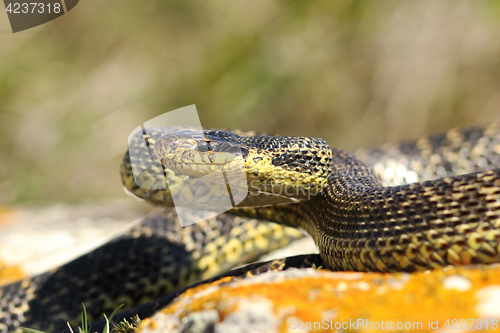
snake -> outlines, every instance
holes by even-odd
[[[111,311],[120,303],[129,308],[185,288],[196,281],[216,277],[232,267],[257,260],[261,255],[302,236],[301,229],[310,235],[319,249],[318,263],[331,270],[392,272],[397,271],[413,272],[451,265],[487,264],[500,261],[500,123],[493,123],[487,126],[453,130],[412,141],[385,145],[379,148],[358,150],[355,154],[331,147],[321,138],[274,136],[241,131],[207,130],[200,132],[179,128],[146,128],[132,136],[120,168],[122,182],[127,192],[143,200],[166,208],[164,212],[150,214],[122,236],[59,268],[0,288],[0,332],[14,332],[22,326],[48,331],[63,329],[67,322],[76,326],[81,311],[80,302],[85,304],[91,321]],[[223,205],[222,195],[229,185],[218,186],[213,180],[186,190],[185,184],[221,171],[230,172],[235,170],[245,172],[246,184],[239,183],[235,190],[246,189],[248,195],[225,213],[206,219],[198,209],[188,210],[188,217],[200,222],[181,228],[175,210],[178,206],[212,208]],[[250,266],[223,274],[235,276],[250,272],[259,266]],[[307,261],[307,257],[280,262]]]

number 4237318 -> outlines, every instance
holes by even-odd
[[[48,3],[9,3],[6,8],[6,12],[16,14],[38,13],[42,14],[43,13],[60,13],[62,9],[60,3],[52,3],[54,4]]]

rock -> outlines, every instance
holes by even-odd
[[[195,332],[290,332],[303,331],[318,332],[345,331],[362,332],[383,330],[388,332],[439,329],[444,331],[462,327],[484,331],[497,331],[499,327],[500,307],[500,265],[490,265],[459,267],[447,267],[430,271],[411,273],[379,273],[335,272],[310,268],[306,269],[291,268],[280,272],[269,272],[243,279],[232,280],[228,277],[189,289],[156,315],[143,321],[139,328],[139,332],[163,332],[164,322],[168,321],[173,332],[187,332],[182,325],[187,319],[192,325],[206,328]],[[210,325],[204,325],[208,312],[211,318]]]

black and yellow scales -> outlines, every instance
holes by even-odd
[[[201,136],[183,130],[165,135],[165,129],[157,128],[148,130],[148,149],[141,148],[142,132],[135,136],[120,168],[123,182],[128,191],[153,204],[172,207],[172,195],[182,192],[182,182],[210,173],[214,165],[227,163],[236,155],[247,175],[249,195],[237,208],[205,221],[181,228],[172,210],[149,216],[123,236],[53,271],[0,288],[0,332],[13,332],[21,326],[52,332],[66,327],[67,321],[75,325],[80,317],[81,303],[85,304],[91,321],[111,312],[122,302],[129,308],[160,298],[128,313],[150,314],[179,294],[173,292],[199,280],[212,278],[235,266],[256,260],[263,254],[282,246],[302,235],[295,227],[307,231],[317,244],[320,254],[291,258],[241,268],[224,275],[243,275],[254,271],[318,265],[334,270],[373,271],[388,272],[425,270],[448,265],[484,264],[500,262],[500,168],[500,137],[500,124],[495,123],[485,127],[456,130],[410,142],[388,145],[375,149],[357,151],[355,155],[328,146],[323,139],[256,135],[248,132],[208,130]],[[130,154],[138,158],[134,163],[141,168],[138,179],[133,177]],[[148,158],[153,150],[157,160],[152,166],[141,162],[141,158]],[[165,174],[173,181],[167,189],[153,185],[165,182]],[[208,198],[216,197],[217,186],[205,189]],[[188,200],[196,194],[182,193]]]

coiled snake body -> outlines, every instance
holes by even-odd
[[[129,307],[160,296],[199,279],[212,277],[235,265],[254,260],[261,254],[300,236],[299,232],[279,225],[303,228],[312,236],[318,246],[325,267],[335,270],[377,271],[416,271],[454,264],[492,263],[500,261],[500,169],[492,169],[500,165],[500,132],[498,123],[487,127],[453,131],[413,142],[387,146],[380,149],[359,151],[358,155],[372,167],[368,166],[348,152],[329,148],[323,139],[263,136],[237,132],[206,131],[205,135],[181,140],[185,133],[164,136],[160,128],[148,132],[149,147],[155,147],[158,158],[157,164],[148,165],[139,163],[142,169],[137,179],[133,176],[130,156],[132,152],[126,154],[121,169],[123,182],[128,191],[152,203],[170,206],[177,187],[162,189],[153,185],[165,181],[163,177],[167,173],[180,184],[206,171],[202,163],[214,163],[219,155],[238,150],[246,171],[251,195],[230,213],[181,229],[171,212],[150,216],[124,236],[52,272],[0,288],[0,332],[12,332],[21,325],[53,331],[64,327],[65,323],[79,317],[81,301],[85,303],[91,319],[112,311],[117,304],[124,303]],[[190,164],[176,164],[177,157],[190,155]],[[134,148],[144,136],[140,132],[129,147]],[[415,182],[407,185],[384,186],[382,181],[386,183]],[[149,152],[137,151],[134,156],[140,159],[148,156]],[[257,223],[255,219],[276,222],[281,225]],[[148,184],[146,189],[137,183]],[[438,177],[442,179],[421,181]]]

